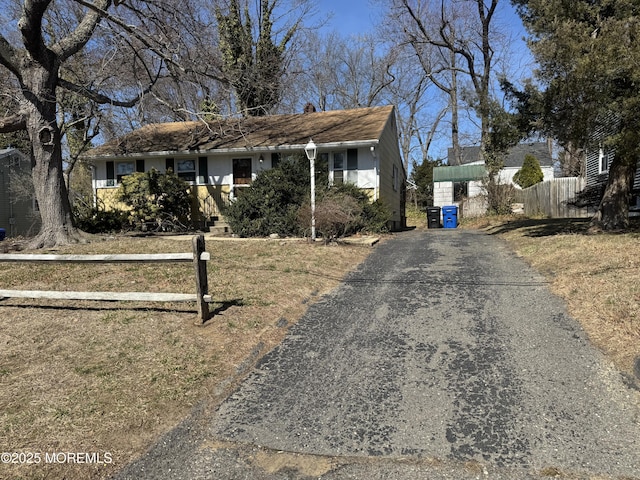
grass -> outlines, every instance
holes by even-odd
[[[349,246],[312,246],[305,243],[274,241],[209,242],[209,289],[215,300],[215,317],[204,327],[195,326],[195,307],[187,304],[153,304],[46,301],[7,299],[0,303],[0,451],[21,452],[81,452],[108,454],[111,461],[102,465],[0,465],[0,478],[28,479],[61,478],[72,479],[105,478],[145,450],[162,433],[174,426],[199,402],[219,402],[251,363],[278,343],[313,300],[335,287],[343,276],[369,254],[368,248]],[[505,240],[521,256],[550,279],[552,291],[566,300],[570,315],[580,321],[594,343],[612,359],[622,371],[632,375],[634,359],[640,355],[640,224],[630,232],[590,234],[587,220],[555,220],[489,217],[463,223],[462,227],[482,229]],[[193,292],[190,265],[127,265],[93,266],[0,264],[0,288]],[[109,241],[61,249],[55,253],[116,253],[190,251],[190,242],[153,238],[120,238]],[[425,214],[411,214],[407,224],[425,229]]]
[[[215,315],[204,327],[196,326],[195,305],[5,299],[0,304],[0,452],[40,452],[43,461],[37,465],[0,464],[0,478],[40,479],[45,478],[105,478],[144,451],[157,437],[180,421],[198,402],[217,402],[247,368],[246,358],[255,360],[282,340],[288,327],[297,321],[314,299],[336,287],[342,277],[368,255],[369,248],[350,246],[316,246],[301,242],[266,241],[206,242],[212,259],[208,264],[209,290],[216,302],[212,305]],[[23,265],[0,263],[0,288],[31,289],[194,292],[195,286],[190,264],[116,265]],[[158,238],[119,238],[114,240],[58,249],[55,253],[146,253],[191,251],[191,242]],[[111,461],[101,465],[44,464],[44,454],[56,452],[108,453]]]
[[[508,242],[515,252],[550,280],[552,291],[565,300],[569,313],[580,322],[594,344],[602,350],[628,378],[640,386],[640,379],[634,379],[634,364],[640,357],[640,247],[640,221],[635,220],[628,232],[594,233],[589,230],[589,219],[526,219],[514,217],[503,218],[490,217],[467,223],[467,227],[482,228],[489,233],[499,236]]]

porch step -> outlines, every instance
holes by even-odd
[[[217,217],[213,217],[215,218],[208,222],[207,223],[204,230],[216,236],[227,236],[232,234],[231,228],[229,224],[223,218]]]

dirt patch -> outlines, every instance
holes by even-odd
[[[288,330],[317,298],[336,287],[345,274],[367,257],[371,247],[310,245],[306,242],[207,242],[207,251],[212,255],[208,267],[209,290],[216,302],[212,306],[215,316],[203,327],[195,325],[196,309],[194,304],[56,301],[46,300],[6,299],[0,301],[0,442],[3,451],[18,453],[14,462],[0,464],[1,478],[65,478],[70,479],[105,478],[143,452],[153,441],[184,418],[196,404],[223,396],[255,361],[280,342]],[[0,288],[194,293],[195,282],[190,264],[120,265],[28,265],[0,263]],[[119,238],[114,240],[60,249],[54,253],[139,253],[190,252],[191,240],[171,241],[156,238]],[[34,461],[36,453],[41,461],[25,464],[29,454]]]

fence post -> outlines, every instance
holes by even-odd
[[[193,246],[194,264],[196,283],[197,304],[198,308],[199,324],[204,324],[209,318],[209,305],[205,300],[204,296],[208,294],[208,284],[206,260],[201,259],[202,254],[205,252],[205,244],[204,235],[193,236],[192,242]]]

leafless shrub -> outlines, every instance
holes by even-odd
[[[325,243],[340,237],[351,231],[358,230],[362,221],[361,218],[362,208],[356,199],[346,194],[325,196],[316,203],[315,212],[315,217],[316,229],[322,236],[325,240]],[[299,209],[298,214],[299,222],[303,225],[309,225],[311,217],[311,209],[309,204],[305,204]]]

